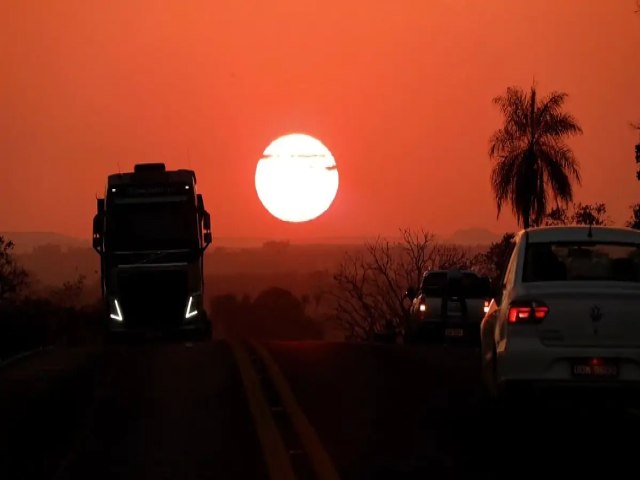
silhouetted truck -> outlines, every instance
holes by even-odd
[[[108,330],[109,334],[128,333],[166,333],[189,332],[208,339],[211,332],[211,325],[204,308],[203,296],[204,290],[203,260],[205,251],[212,240],[209,214],[205,208],[202,195],[197,193],[195,172],[191,170],[167,171],[163,163],[136,164],[133,172],[109,175],[104,198],[97,199],[97,211],[93,223],[93,247],[100,254],[102,293],[106,305]]]

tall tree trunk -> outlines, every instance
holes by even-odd
[[[531,227],[532,209],[534,202],[534,196],[537,192],[537,172],[536,157],[533,144],[533,141],[525,153],[525,169],[526,175],[524,184],[526,185],[526,200],[523,206],[523,227],[526,229]],[[535,90],[532,88],[532,99],[535,99]],[[534,114],[533,109],[534,105],[532,102],[532,115]],[[530,120],[533,121],[533,116]]]

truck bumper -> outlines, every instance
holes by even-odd
[[[179,323],[163,321],[154,322],[149,320],[143,324],[136,323],[132,325],[127,323],[126,321],[120,322],[111,318],[107,318],[107,333],[112,337],[139,336],[164,336],[195,335],[205,337],[210,337],[212,328],[211,323],[206,313],[203,312],[185,321]]]

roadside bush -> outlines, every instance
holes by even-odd
[[[60,306],[48,299],[38,298],[27,298],[18,303],[6,304],[0,307],[0,361],[4,360],[23,352],[52,345],[62,345],[73,346],[91,344],[100,341],[102,335],[101,306],[95,305],[78,308]]]
[[[213,322],[221,323],[223,331],[227,334],[243,338],[267,339],[274,340],[313,340],[322,339],[323,335],[322,328],[305,313],[305,304],[289,291],[278,287],[272,287],[261,292],[252,300],[246,296],[241,298],[230,294],[214,296],[211,300],[210,314]]]

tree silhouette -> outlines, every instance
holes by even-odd
[[[409,316],[409,306],[405,294],[407,287],[419,285],[424,271],[436,268],[470,268],[471,260],[467,250],[457,246],[438,244],[432,234],[426,231],[414,231],[405,229],[401,230],[402,242],[392,242],[382,237],[373,242],[365,244],[364,252],[360,254],[346,254],[334,275],[335,289],[331,292],[334,302],[334,310],[336,319],[351,339],[370,341],[380,334],[395,335],[401,334]]]
[[[571,214],[565,208],[557,207],[552,210],[545,216],[544,225],[548,226],[565,225],[586,225],[603,226],[610,225],[612,222],[607,213],[606,204],[602,203],[586,204],[578,203],[573,205]]]
[[[631,206],[632,212],[632,216],[626,225],[631,228],[640,229],[640,203]],[[635,158],[636,164],[640,165],[640,142],[635,145]],[[640,123],[635,124],[631,124],[632,127],[640,132]],[[639,165],[636,175],[636,179],[640,182],[640,167]],[[640,5],[640,0],[638,4]]]
[[[305,307],[302,301],[290,291],[279,287],[271,287],[259,293],[252,303],[253,316],[252,320],[253,332],[252,336],[259,338],[264,338],[286,340],[311,339],[318,339],[322,337],[322,330],[305,313]]]
[[[253,301],[247,296],[239,298],[232,294],[224,294],[213,297],[211,303],[211,313],[214,322],[220,323],[225,333],[238,337],[283,340],[321,339],[323,334],[321,327],[305,314],[303,302],[288,290],[278,287],[271,287],[260,292]]]
[[[571,222],[566,208],[563,208],[558,206],[547,213],[545,217],[544,224],[546,226],[554,226],[567,225]]]
[[[606,206],[604,203],[588,204],[584,204],[578,203],[574,208],[573,220],[576,225],[586,225],[603,226],[610,225],[611,221],[607,214]]]
[[[28,283],[28,276],[26,271],[18,265],[13,254],[14,245],[12,241],[6,239],[0,235],[0,304],[15,298]]]
[[[504,204],[509,202],[518,221],[525,228],[540,224],[545,217],[551,194],[556,203],[568,204],[573,198],[572,181],[580,182],[579,166],[572,151],[565,143],[565,137],[583,132],[572,115],[561,111],[568,94],[555,91],[538,101],[535,85],[528,94],[518,87],[509,87],[504,95],[497,97],[493,100],[504,116],[504,125],[491,136],[489,155],[495,162],[491,176],[492,187],[496,197],[498,216]]]
[[[515,246],[515,233],[505,233],[499,241],[493,242],[485,253],[480,254],[476,261],[478,265],[479,273],[489,278],[494,289],[499,288],[503,276],[512,253]]]
[[[640,230],[640,204],[636,204],[631,207],[632,209],[632,218],[628,221],[626,225],[627,227]]]
[[[55,289],[51,292],[52,301],[58,305],[67,308],[79,308],[85,299],[86,275],[79,274],[73,281],[65,281],[62,286]]]

